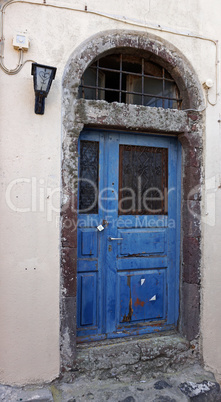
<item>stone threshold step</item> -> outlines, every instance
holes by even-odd
[[[150,335],[93,342],[82,344],[78,344],[77,349],[77,359],[74,368],[74,372],[75,378],[84,375],[89,378],[102,380],[109,378],[116,378],[122,381],[130,375],[132,379],[140,381],[144,378],[157,376],[161,373],[173,372],[180,368],[185,367],[197,361],[198,357],[198,350],[197,345],[192,344],[174,331],[158,335]]]

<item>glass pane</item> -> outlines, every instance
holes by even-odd
[[[128,75],[127,78],[127,87],[126,87],[128,92],[133,92],[142,93],[142,78],[140,77],[135,76],[131,75]],[[142,97],[141,95],[131,94],[130,93],[126,95],[126,103],[130,104],[134,104],[141,105],[142,103]]]
[[[79,98],[90,99],[96,99],[96,89],[91,88],[87,88],[87,86],[97,87],[97,80],[96,82],[97,77],[97,73],[96,69],[90,68],[88,68],[83,75],[82,80],[83,89],[80,85],[78,95]],[[98,87],[105,87],[105,74],[99,71],[98,80]],[[97,90],[97,99],[101,100],[104,99],[104,90]]]
[[[138,57],[134,57],[130,55],[124,55],[123,53],[122,58],[122,69],[125,71],[133,73],[142,73],[142,58]]]
[[[98,168],[99,164],[99,143],[94,141],[81,141],[80,146],[80,164],[79,187],[79,213],[87,213],[94,214],[98,213],[98,180],[99,172]]]
[[[102,67],[111,69],[120,70],[120,55],[113,54],[103,58],[99,59],[99,66]]]
[[[149,78],[145,78],[144,83],[144,89],[145,93],[153,95],[163,96],[163,81],[160,79]]]
[[[168,95],[163,94],[163,81],[152,78],[144,78],[144,94],[149,94],[152,96],[144,96],[144,105],[154,107],[165,107],[164,103],[162,98],[157,98],[153,95],[164,96],[171,96],[170,94]],[[138,93],[142,93],[142,78],[130,75],[132,76],[128,76],[127,83],[127,91],[137,92]],[[142,96],[134,94],[127,94],[127,103],[130,103],[140,105],[142,104]],[[166,105],[169,103],[167,101]],[[165,106],[168,107],[170,106]]]
[[[42,91],[47,91],[50,78],[53,73],[50,71],[52,70],[45,67],[41,67],[37,66],[36,67],[37,90]]]
[[[167,168],[168,153],[167,149],[161,148],[155,148],[142,146],[120,145],[120,156],[119,189],[119,215],[128,214],[144,215],[167,214],[167,200],[168,166]]]
[[[156,98],[152,96],[145,96],[144,99],[144,104],[145,106],[154,107],[163,107],[168,108],[167,104],[164,99],[160,98]]]
[[[176,85],[172,82],[168,81],[165,81],[164,96],[174,98],[178,98],[178,94]],[[177,108],[177,101],[173,100],[166,100],[165,98],[165,108]]]

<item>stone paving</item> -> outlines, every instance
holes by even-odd
[[[89,402],[87,401],[101,402],[105,401],[112,402],[181,402],[185,401],[202,402],[221,402],[221,393],[219,384],[216,381],[213,374],[204,370],[197,363],[188,368],[158,377],[145,380],[137,381],[130,377],[122,381],[114,379],[98,380],[89,380],[82,376],[69,383],[62,381],[54,381],[53,383],[40,386],[36,386],[13,387],[0,385],[0,401],[45,402]]]

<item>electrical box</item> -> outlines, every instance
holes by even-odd
[[[19,50],[28,51],[30,42],[29,41],[27,34],[22,32],[18,32],[14,35],[13,40],[13,45],[16,50]]]

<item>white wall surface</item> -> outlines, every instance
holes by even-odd
[[[59,193],[61,169],[61,106],[62,76],[68,59],[77,46],[98,32],[114,29],[138,30],[157,34],[174,44],[191,62],[201,82],[211,77],[215,82],[215,44],[209,41],[151,29],[144,26],[168,28],[180,34],[188,32],[221,41],[221,26],[220,22],[221,6],[220,1],[193,0],[139,0],[136,4],[131,0],[109,0],[71,1],[47,0],[45,4],[33,0],[32,4],[19,1],[6,7],[4,15],[4,34],[5,40],[4,63],[9,69],[15,68],[18,58],[18,52],[12,48],[12,38],[16,31],[27,31],[30,39],[30,48],[23,58],[57,67],[57,74],[46,103],[44,116],[34,114],[34,93],[30,62],[16,75],[7,75],[0,69],[1,95],[0,99],[1,169],[2,202],[1,207],[1,246],[0,337],[0,383],[20,384],[53,380],[59,373],[59,248]],[[205,191],[203,197],[204,211],[203,224],[202,309],[201,339],[205,364],[221,378],[221,345],[220,341],[221,325],[220,305],[221,301],[221,215],[220,211],[221,197],[220,181],[221,177],[220,138],[220,97],[216,106],[208,105],[206,112],[206,125],[204,147],[205,178],[209,195]],[[83,12],[86,3],[89,10],[109,14],[126,22],[121,22],[92,13]],[[215,85],[209,92],[210,99],[215,102]],[[55,7],[51,5],[76,8],[82,12]]]

